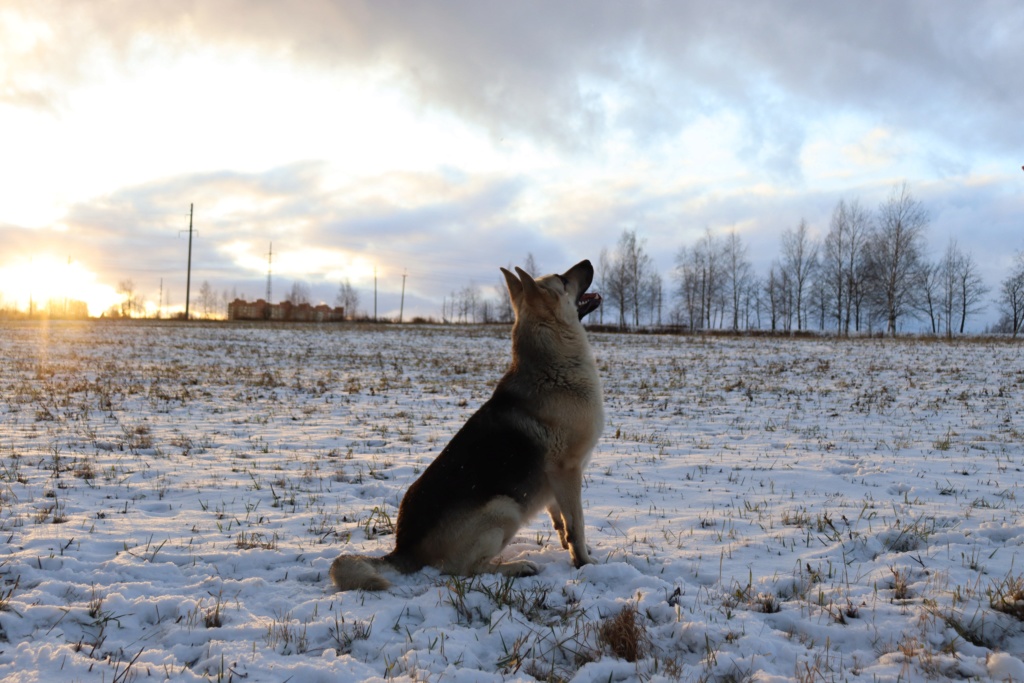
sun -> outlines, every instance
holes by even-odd
[[[40,254],[29,258],[9,263],[0,268],[0,308],[12,308],[32,314],[48,313],[55,316],[70,315],[76,317],[84,314],[83,305],[90,316],[97,316],[122,299],[113,287],[97,282],[97,276],[81,263],[70,258],[61,259],[48,254]]]

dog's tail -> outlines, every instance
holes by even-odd
[[[391,555],[380,557],[374,557],[355,555],[341,555],[334,560],[330,568],[329,574],[338,590],[343,591],[358,589],[376,591],[385,590],[391,586],[391,582],[379,573],[382,568],[397,568],[393,562]]]

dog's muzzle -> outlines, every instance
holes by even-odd
[[[581,320],[600,306],[602,302],[602,298],[600,294],[596,293],[583,293],[578,299],[576,303],[579,320]]]

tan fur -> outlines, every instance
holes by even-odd
[[[496,558],[521,527],[545,508],[575,567],[592,562],[586,543],[582,501],[582,476],[603,426],[602,393],[596,365],[580,318],[599,304],[599,297],[588,295],[592,300],[586,307],[581,298],[592,280],[593,267],[585,260],[565,273],[534,278],[517,267],[516,275],[502,268],[517,318],[512,333],[512,363],[489,401],[472,416],[432,464],[408,490],[399,509],[395,550],[381,558],[342,556],[333,561],[330,574],[338,589],[382,590],[390,585],[378,570],[389,567],[407,573],[428,565],[457,576],[497,571],[512,576],[535,575],[537,566],[527,561],[501,564]]]
[[[378,573],[377,565],[383,564],[382,558],[368,558],[357,556],[340,556],[331,564],[330,575],[336,587],[340,590],[351,590],[357,588],[367,590],[383,590],[391,586],[389,581]]]

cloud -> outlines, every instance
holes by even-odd
[[[638,144],[657,144],[661,136],[674,136],[700,116],[727,110],[742,112],[747,130],[743,154],[789,177],[797,173],[804,121],[835,109],[875,120],[883,125],[937,139],[954,138],[978,150],[995,151],[1024,143],[1024,129],[1016,123],[1024,101],[1018,78],[1024,10],[1015,2],[983,2],[967,7],[923,2],[812,5],[790,2],[752,5],[746,2],[628,3],[607,0],[584,3],[505,2],[468,0],[444,3],[362,2],[249,3],[239,0],[181,3],[125,3],[111,1],[72,5],[44,0],[14,5],[21,24],[46,25],[30,48],[4,55],[15,59],[4,78],[6,93],[25,93],[58,109],[61,88],[99,74],[103,59],[132,64],[176,51],[183,54],[205,47],[254,51],[270,59],[299,60],[329,71],[360,71],[402,86],[423,107],[446,111],[489,132],[493,137],[522,136],[572,152],[594,153],[612,130],[629,131]]]
[[[64,247],[88,259],[113,278],[131,277],[142,286],[156,288],[159,278],[182,278],[186,264],[190,204],[195,206],[192,262],[194,283],[206,279],[247,285],[263,281],[271,242],[277,276],[335,288],[342,277],[350,277],[360,286],[367,286],[374,266],[395,285],[397,274],[406,271],[417,277],[409,292],[438,298],[471,280],[482,283],[497,279],[497,268],[534,251],[556,255],[563,247],[514,217],[524,184],[515,177],[457,177],[443,170],[433,174],[393,173],[333,186],[327,168],[318,163],[301,163],[257,173],[228,172],[184,175],[131,187],[69,209],[60,234],[53,229],[21,231],[25,250],[58,238]]]

